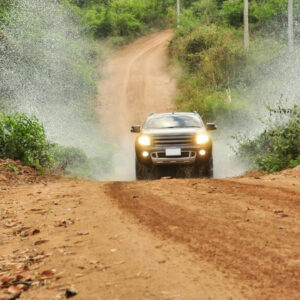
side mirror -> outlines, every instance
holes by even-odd
[[[216,130],[217,129],[217,125],[216,127],[215,123],[207,123],[206,125],[206,129],[210,131]]]
[[[141,126],[139,125],[135,125],[131,127],[131,132],[134,133],[140,133],[141,129]]]

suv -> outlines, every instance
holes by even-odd
[[[131,127],[131,132],[140,133],[135,142],[136,158],[136,177],[138,180],[160,178],[165,170],[168,172],[172,171],[177,174],[183,171],[185,177],[198,177],[202,176],[213,177],[212,141],[207,131],[217,129],[214,123],[209,123],[205,126],[199,114],[195,112],[193,113],[172,113],[150,114],[142,127],[137,125]]]

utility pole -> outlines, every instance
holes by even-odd
[[[288,3],[288,41],[289,51],[292,52],[294,48],[294,28],[293,11],[293,0],[289,0]]]
[[[181,13],[180,0],[177,0],[177,28],[181,27],[180,26],[181,18]]]
[[[248,0],[244,0],[244,46],[247,52],[249,49],[249,15]]]

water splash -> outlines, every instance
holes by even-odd
[[[93,108],[97,92],[95,67],[93,64],[96,54],[91,41],[84,37],[81,33],[74,14],[57,1],[37,0],[18,0],[9,14],[9,22],[1,28],[0,43],[0,97],[9,100],[9,109],[13,111],[21,111],[38,117],[44,125],[49,139],[54,142],[67,146],[74,146],[82,149],[91,157],[106,157],[109,149],[101,137],[101,130],[97,124],[97,118]],[[98,173],[95,178],[102,178],[101,165]]]
[[[215,173],[216,177],[229,177],[241,175],[250,168],[245,161],[238,161],[233,150],[235,144],[231,137],[239,133],[250,138],[254,138],[264,131],[271,123],[276,123],[285,122],[289,116],[280,114],[270,114],[266,107],[276,108],[281,101],[283,107],[292,109],[295,104],[300,105],[300,49],[296,48],[293,54],[285,49],[273,62],[265,67],[262,73],[257,74],[254,82],[243,90],[239,100],[245,106],[242,110],[230,120],[221,119],[220,124],[220,133],[216,140],[215,147]]]

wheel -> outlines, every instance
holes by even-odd
[[[203,165],[197,166],[195,166],[194,173],[194,177],[198,178],[205,177],[212,178],[213,176],[213,159],[211,158],[210,160]]]
[[[176,177],[179,178],[191,178],[195,177],[195,166],[191,165],[187,166],[183,166],[178,168],[176,173]]]
[[[203,176],[210,178],[213,178],[213,158],[211,158],[205,166],[203,170]]]
[[[149,179],[150,175],[149,169],[145,166],[142,164],[136,159],[135,163],[136,175],[136,179],[139,180],[144,180]]]

